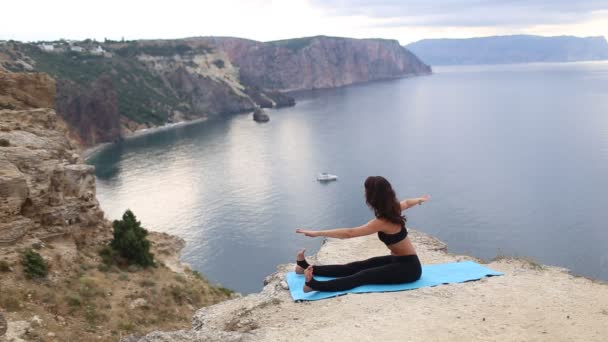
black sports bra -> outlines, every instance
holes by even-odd
[[[405,239],[406,238],[408,233],[406,228],[403,226],[399,232],[394,234],[387,234],[381,231],[377,233],[380,240],[388,246],[399,242]]]

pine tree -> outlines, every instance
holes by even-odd
[[[26,276],[31,279],[38,278],[43,278],[47,276],[48,272],[48,266],[40,254],[39,254],[30,248],[25,250],[22,254],[22,260],[21,260]]]
[[[150,243],[146,238],[148,231],[141,227],[141,223],[137,221],[135,216],[132,211],[128,210],[123,215],[122,220],[115,220],[113,223],[113,239],[110,244],[111,248],[114,250],[130,264],[136,264],[145,267],[154,265],[153,255],[150,251]]]

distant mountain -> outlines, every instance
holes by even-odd
[[[527,35],[513,35],[511,36],[498,36],[463,39],[426,39],[407,45],[406,48],[410,50],[426,63],[432,65],[488,64],[497,64],[539,62],[564,62],[608,59],[608,44],[604,36],[580,38],[582,37],[564,36],[547,37]]]

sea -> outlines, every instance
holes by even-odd
[[[177,235],[187,241],[181,259],[213,282],[245,294],[260,291],[265,277],[275,271],[278,264],[292,263],[299,248],[315,253],[323,241],[294,233],[297,228],[328,229],[359,226],[374,217],[365,204],[363,183],[369,175],[382,175],[391,182],[400,200],[430,194],[431,201],[405,211],[408,227],[433,235],[448,244],[449,251],[489,260],[498,257],[525,257],[540,263],[568,268],[575,274],[608,281],[608,62],[435,67],[433,75],[367,83],[339,88],[294,93],[297,103],[295,107],[267,111],[271,121],[261,124],[252,120],[251,114],[222,117],[144,135],[105,148],[88,159],[96,168],[98,198],[108,219],[119,219],[126,209],[131,209],[146,229]],[[315,179],[321,171],[338,175],[338,181],[321,183]]]

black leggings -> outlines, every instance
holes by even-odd
[[[422,271],[421,265],[417,255],[399,256],[388,255],[376,257],[343,265],[318,265],[313,266],[313,275],[333,277],[340,277],[336,279],[327,281],[318,281],[313,279],[305,284],[316,291],[339,291],[351,289],[366,284],[393,284],[413,282],[420,279]]]

